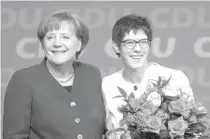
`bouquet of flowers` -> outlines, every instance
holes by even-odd
[[[199,103],[197,103],[188,95],[187,91],[190,91],[186,88],[170,88],[168,85],[170,78],[166,80],[160,77],[159,77],[158,81],[151,83],[147,88],[143,95],[139,98],[135,98],[133,92],[128,96],[122,88],[118,88],[122,95],[116,97],[122,97],[126,104],[119,107],[119,111],[123,114],[123,118],[120,122],[123,127],[124,131],[122,135],[121,134],[121,139],[126,139],[130,138],[135,139],[210,139],[210,120],[207,116],[207,112],[206,108]],[[120,129],[115,129],[116,131],[120,131]]]

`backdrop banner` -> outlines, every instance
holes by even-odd
[[[150,2],[136,1],[132,2],[124,1],[113,2],[109,1],[105,2],[89,1],[79,1],[75,2],[71,1],[55,2],[57,1],[40,2],[29,2],[1,2],[1,56],[2,62],[1,71],[1,98],[2,108],[3,108],[4,98],[7,85],[12,75],[16,70],[30,66],[41,62],[43,58],[43,52],[37,37],[37,31],[40,21],[49,14],[57,10],[68,9],[80,16],[82,20],[90,29],[90,39],[85,51],[80,57],[79,60],[92,64],[100,68],[103,77],[108,75],[122,68],[122,64],[120,60],[113,51],[111,41],[111,36],[112,28],[117,19],[124,15],[132,13],[148,17],[152,24],[154,37],[151,50],[149,56],[149,61],[155,62],[167,67],[178,69],[182,69],[189,79],[195,94],[197,100],[207,107],[210,113],[210,63],[209,65],[210,57],[210,2],[171,2],[167,1],[161,2]],[[3,114],[3,109],[1,113]]]

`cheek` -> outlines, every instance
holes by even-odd
[[[145,52],[144,56],[145,54],[145,58],[147,58],[147,57],[149,53],[150,52]]]
[[[150,49],[149,48],[147,49],[141,51],[145,54],[148,54]]]
[[[43,41],[42,46],[45,51],[47,51],[54,45],[50,42],[44,42]]]
[[[70,50],[74,52],[78,50],[79,48],[79,43],[77,41],[73,41],[70,43],[66,43],[66,45],[68,48]]]
[[[121,59],[125,62],[128,62],[129,60],[129,54],[127,53],[122,53],[121,51],[120,55]]]
[[[129,55],[130,55],[132,51],[121,49],[120,52],[121,57],[129,57]]]
[[[145,50],[141,53],[143,54],[143,59],[147,59],[149,52],[149,50]]]
[[[76,51],[77,51],[81,50],[81,43],[78,41],[75,42],[75,47]]]
[[[49,56],[53,54],[50,52],[50,48],[45,46],[46,47],[43,47],[44,54],[47,56],[48,55]]]
[[[47,55],[49,50],[48,47],[44,46],[43,46],[43,50],[46,56],[46,53]]]

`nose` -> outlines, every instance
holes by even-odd
[[[141,47],[139,43],[136,43],[136,46],[134,47],[134,51],[138,51],[137,52],[141,51]]]
[[[59,37],[56,37],[54,44],[54,47],[61,47],[61,42]]]

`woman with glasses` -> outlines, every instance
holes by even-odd
[[[117,87],[122,88],[127,93],[127,97],[133,91],[135,98],[140,98],[146,89],[146,87],[150,81],[157,81],[159,76],[167,79],[171,77],[169,85],[173,86],[182,87],[186,87],[190,90],[188,92],[190,96],[189,100],[194,98],[188,79],[185,74],[181,71],[172,69],[165,67],[153,62],[149,62],[147,58],[150,51],[151,51],[152,33],[152,29],[150,24],[146,18],[133,14],[130,15],[127,15],[119,19],[114,26],[112,31],[112,35],[113,47],[116,53],[121,59],[124,65],[124,68],[108,76],[103,78],[102,84],[102,88],[104,95],[106,103],[107,113],[106,123],[108,131],[107,136],[108,138],[120,138],[120,132],[115,134],[115,136],[113,137],[112,131],[117,128],[121,127],[120,121],[124,116],[118,111],[118,107],[125,103],[122,98],[116,98],[116,96],[120,96],[121,94]],[[156,99],[156,96],[150,96],[154,99]],[[160,105],[159,103],[155,105]]]

